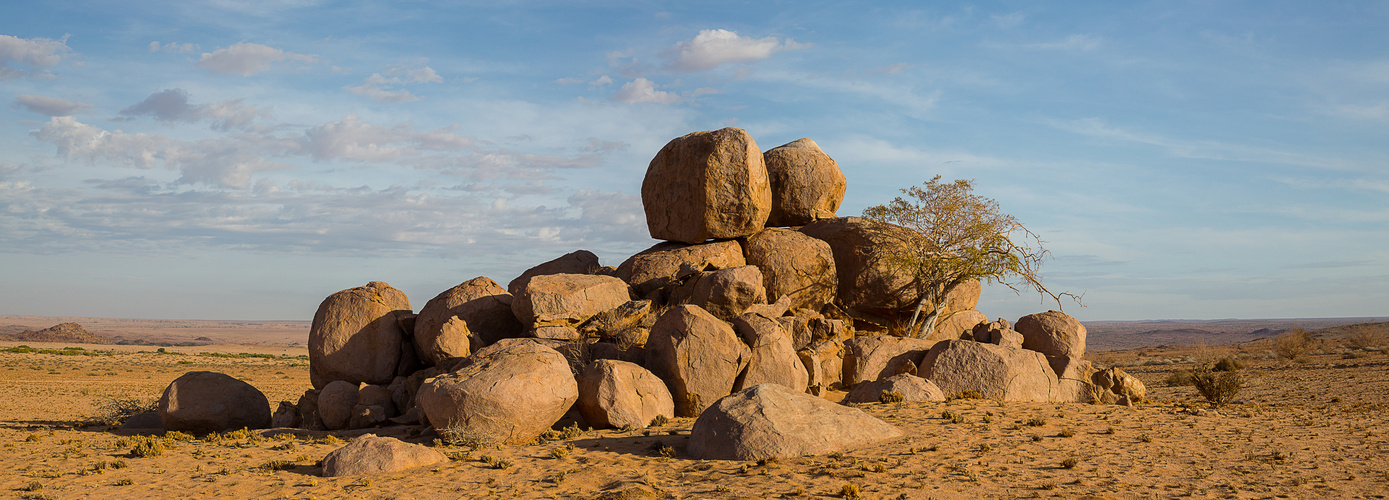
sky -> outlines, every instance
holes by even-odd
[[[1353,317],[1389,314],[1389,2],[1158,1],[1154,2],[661,2],[205,0],[8,2],[0,19],[0,315],[267,320],[310,319],[324,296],[378,279],[405,291],[416,310],[437,293],[479,275],[504,284],[528,267],[582,247],[610,266],[655,243],[646,232],[639,187],[649,160],[667,141],[690,132],[734,126],[747,130],[764,150],[807,136],[838,162],[849,184],[839,215],[855,215],[935,176],[975,180],[975,189],[1041,236],[1050,255],[1041,272],[1051,289],[1083,294],[1083,305],[1063,302],[1065,312],[1084,320]],[[977,309],[1009,320],[1058,305],[990,285]]]

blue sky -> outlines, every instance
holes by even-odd
[[[737,126],[749,131],[763,150],[808,136],[839,162],[850,184],[839,215],[853,215],[933,176],[976,179],[976,188],[1042,236],[1053,256],[1042,271],[1052,288],[1084,294],[1085,307],[1066,305],[1081,320],[1383,316],[1389,311],[1389,2],[1001,2],[952,4],[943,2],[490,2],[162,1],[139,2],[10,2],[0,23],[0,314],[215,319],[309,319],[324,295],[377,279],[406,291],[417,309],[439,291],[481,274],[504,284],[525,268],[578,248],[591,249],[609,266],[654,243],[645,232],[638,189],[648,161],[666,141],[692,131]],[[1008,319],[1056,306],[991,287],[978,309]]]

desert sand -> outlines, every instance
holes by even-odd
[[[360,431],[328,433],[285,428],[167,441],[168,447],[158,458],[132,456],[132,431],[94,423],[113,399],[155,400],[170,381],[189,370],[213,370],[230,374],[257,386],[273,402],[292,400],[309,387],[304,347],[223,345],[190,347],[110,346],[32,345],[37,348],[111,352],[95,356],[0,352],[0,391],[6,404],[0,423],[0,468],[11,472],[0,478],[0,489],[20,498],[511,498],[840,498],[856,489],[861,498],[1383,498],[1389,487],[1389,354],[1330,348],[1299,363],[1273,358],[1257,344],[1235,347],[1149,349],[1094,353],[1089,359],[1124,367],[1148,385],[1151,402],[1133,407],[959,399],[947,402],[870,404],[861,409],[905,430],[906,438],[833,456],[814,456],[770,462],[696,461],[683,455],[692,419],[679,419],[665,426],[626,431],[598,430],[533,445],[482,448],[440,447],[455,460],[441,465],[365,477],[322,478],[317,462]],[[1249,382],[1234,404],[1213,410],[1191,387],[1167,387],[1163,381],[1176,370],[1192,368],[1194,360],[1228,356],[1243,357]],[[373,432],[431,445],[437,436],[423,427],[392,427]],[[203,352],[271,354],[275,357],[218,357]]]

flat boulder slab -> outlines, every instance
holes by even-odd
[[[509,339],[477,351],[452,371],[426,380],[417,393],[417,404],[429,423],[437,429],[454,428],[467,435],[474,436],[486,442],[517,445],[529,443],[559,420],[578,398],[578,387],[567,361],[562,354],[531,339]]]
[[[187,372],[177,378],[165,389],[158,403],[157,410],[164,430],[201,434],[245,428],[259,429],[270,427],[272,417],[268,399],[256,388],[245,382],[221,373],[205,371]]]
[[[447,359],[467,356],[473,351],[506,338],[514,338],[522,335],[524,327],[515,317],[512,311],[513,296],[493,280],[486,277],[478,277],[462,283],[441,293],[426,303],[416,318],[414,329],[414,344],[420,359],[428,365],[433,366]]]
[[[837,294],[840,301],[851,311],[875,312],[909,310],[917,304],[919,294],[913,285],[914,277],[899,266],[893,264],[895,257],[915,246],[929,245],[920,234],[900,226],[859,217],[844,217],[816,221],[799,228],[800,232],[828,243],[834,257],[838,283]]]
[[[954,395],[967,390],[974,391],[986,398],[1007,401],[1024,401],[1045,402],[1061,400],[1059,381],[1048,364],[1046,357],[1039,352],[976,342],[969,340],[950,340],[937,343],[927,354],[919,374],[937,385],[945,394]]]
[[[751,352],[735,333],[732,327],[698,306],[682,305],[670,309],[661,316],[652,327],[646,346],[646,366],[666,383],[674,400],[677,417],[695,417],[716,400],[731,393],[738,376],[748,364]]]
[[[646,428],[658,415],[673,419],[675,415],[673,399],[664,382],[653,373],[634,363],[609,359],[600,359],[588,365],[579,378],[579,396],[577,407],[580,413],[588,424],[598,428]]]
[[[694,287],[690,303],[699,306],[724,321],[729,321],[742,314],[754,304],[765,304],[767,299],[762,273],[756,266],[741,266],[708,273],[699,278]]]
[[[936,342],[930,340],[883,335],[879,336],[859,336],[844,342],[843,378],[842,382],[845,387],[851,387],[863,382],[870,382],[905,372],[915,373],[928,352]]]
[[[665,242],[657,244],[628,258],[617,267],[613,275],[631,285],[634,295],[640,298],[651,298],[653,294],[680,284],[681,280],[686,277],[681,270],[694,269],[723,269],[747,265],[741,245],[735,240],[726,240],[692,245],[681,243]]]
[[[700,243],[710,239],[726,239],[750,235],[763,228],[771,211],[772,195],[763,156],[753,138],[744,130],[732,126],[721,130],[696,132],[672,140],[661,149],[650,163],[642,183],[641,194],[649,232],[652,238],[689,243]]]
[[[739,391],[746,388],[765,383],[776,383],[798,391],[805,391],[809,383],[809,376],[794,347],[790,334],[785,331],[777,320],[757,313],[746,313],[734,319],[733,324],[735,330],[750,350],[749,364],[735,382],[734,390]]]
[[[900,401],[908,402],[925,401],[945,401],[945,395],[942,390],[930,381],[912,374],[902,373],[874,381],[861,383],[848,392],[843,401],[844,404],[857,403],[876,403],[883,402],[883,393],[893,393],[901,397]]]
[[[1083,358],[1085,352],[1087,330],[1081,323],[1065,313],[1055,310],[1033,314],[1020,318],[1013,328],[1024,336],[1023,347],[1050,356],[1062,356]]]
[[[405,294],[385,283],[373,281],[364,286],[340,291],[328,296],[320,305],[312,322],[308,343],[311,385],[317,389],[334,380],[371,383],[388,383],[394,378],[401,355],[401,347],[405,334],[396,316],[413,314],[410,304]]]
[[[749,265],[756,266],[762,274],[768,300],[779,300],[782,296],[790,299],[789,308],[818,311],[834,299],[837,289],[838,278],[833,254],[828,243],[793,230],[777,228],[768,228],[747,238],[744,245],[745,259]]]
[[[380,437],[373,434],[364,434],[354,439],[348,444],[329,453],[323,460],[323,477],[334,477],[389,473],[448,461],[447,457],[441,453],[422,445],[406,443],[398,439],[387,437]]]
[[[816,142],[806,137],[766,151],[763,155],[772,192],[772,208],[767,222],[767,226],[801,226],[820,219],[833,218],[843,199],[847,186],[847,180],[835,161],[821,150]]]
[[[693,426],[687,452],[692,458],[720,460],[754,460],[776,458],[788,458],[839,452],[870,445],[904,436],[900,430],[855,408],[844,406],[776,384],[760,384],[721,399],[700,415]]]
[[[598,256],[587,250],[577,250],[526,270],[519,276],[508,283],[507,288],[508,292],[514,295],[519,293],[526,283],[535,276],[557,274],[596,274],[601,267]]]
[[[1107,404],[1123,404],[1127,405],[1137,403],[1146,400],[1146,386],[1139,380],[1116,367],[1095,372],[1091,377],[1092,383],[1096,386],[1100,402]]]
[[[597,314],[617,308],[630,301],[630,292],[627,283],[617,278],[609,276],[577,274],[553,274],[536,276],[526,283],[512,302],[514,316],[537,337],[564,340],[575,340],[580,337],[577,327]],[[559,334],[545,335],[541,332],[563,332]]]

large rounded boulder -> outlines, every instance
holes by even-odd
[[[693,426],[687,450],[692,459],[753,460],[773,458],[790,458],[843,451],[901,437],[903,433],[894,427],[857,409],[840,405],[776,384],[760,384],[721,399],[700,415]]]
[[[698,306],[682,304],[663,313],[653,326],[646,344],[647,353],[646,366],[667,383],[674,401],[677,417],[695,417],[716,400],[731,393],[737,378],[749,362],[750,350],[739,338],[729,324],[720,320]]]
[[[1078,358],[1083,358],[1086,347],[1087,330],[1078,320],[1060,311],[1051,310],[1046,312],[1032,314],[1020,318],[1014,326],[1015,330],[1023,335],[1023,347],[1050,356],[1064,356]]]
[[[735,238],[752,234],[764,227],[771,210],[772,195],[762,154],[752,137],[742,129],[729,127],[720,130],[696,132],[672,140],[660,150],[650,163],[641,187],[642,200],[651,237],[663,240],[699,243],[709,239]]]
[[[630,428],[647,427],[656,416],[675,417],[673,399],[664,382],[654,374],[637,364],[611,359],[600,359],[588,365],[579,377],[579,396],[577,407],[586,422],[595,427]]]
[[[909,310],[917,304],[919,296],[914,275],[898,264],[901,255],[929,244],[920,234],[900,226],[859,217],[844,217],[816,221],[799,228],[802,233],[827,242],[833,254],[838,282],[838,299],[852,311],[872,312]]]
[[[833,253],[828,243],[799,232],[780,228],[769,228],[747,238],[744,251],[747,263],[757,267],[762,273],[768,301],[775,301],[785,296],[790,298],[792,309],[808,310],[817,312],[834,299],[838,280]]]
[[[935,383],[945,394],[953,395],[966,391],[974,391],[986,398],[1007,401],[1033,401],[1037,402],[1066,401],[1057,378],[1044,355],[1034,351],[976,342],[971,340],[950,340],[937,343],[926,355],[919,374]]]
[[[508,339],[477,351],[451,372],[426,380],[417,393],[417,403],[428,422],[437,429],[453,428],[466,435],[474,436],[483,441],[501,444],[525,444],[531,442],[561,418],[578,398],[578,387],[565,356],[531,339]]]
[[[847,185],[846,178],[834,160],[824,153],[814,140],[803,138],[767,151],[763,154],[772,192],[772,208],[767,222],[767,226],[800,226],[820,219],[833,218],[843,199]]]
[[[410,303],[405,294],[385,283],[373,281],[364,286],[340,291],[328,296],[320,305],[312,322],[308,343],[311,385],[318,389],[335,380],[381,384],[389,383],[396,375],[405,334],[398,317],[412,314]]]
[[[700,306],[715,316],[726,321],[744,313],[754,304],[765,304],[767,297],[762,274],[756,266],[741,266],[732,268],[719,270],[702,275],[695,283],[692,293],[690,303]]]
[[[265,395],[248,383],[221,373],[204,371],[197,371],[184,374],[173,381],[164,391],[158,403],[157,411],[164,430],[203,434],[245,428],[259,429],[270,427],[272,416],[268,400]]]
[[[426,303],[416,318],[414,330],[414,344],[421,361],[433,366],[447,359],[468,356],[472,351],[505,338],[520,337],[524,328],[512,313],[513,296],[494,281],[486,277],[478,277],[462,283],[441,293]]]

